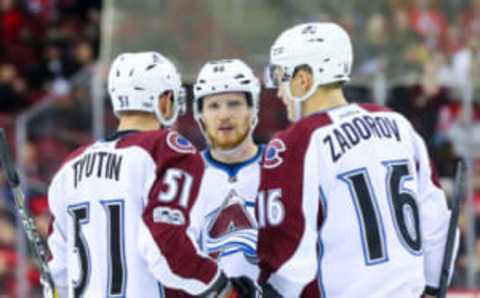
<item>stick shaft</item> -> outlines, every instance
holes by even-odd
[[[452,199],[451,217],[449,223],[447,238],[441,270],[439,284],[439,289],[438,298],[445,298],[448,288],[448,281],[450,274],[450,267],[453,257],[453,253],[455,244],[457,229],[461,203],[465,197],[466,187],[466,166],[464,162],[460,161],[458,164],[454,184],[454,193]]]
[[[28,244],[40,271],[41,279],[43,285],[51,289],[52,293],[56,293],[53,280],[47,262],[47,248],[39,234],[32,218],[25,205],[25,197],[23,192],[20,187],[20,181],[19,176],[15,168],[6,139],[6,135],[4,130],[0,127],[0,158],[2,166],[5,171],[7,179],[12,189],[19,218],[26,233]]]

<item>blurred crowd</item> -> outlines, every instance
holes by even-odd
[[[101,0],[0,0],[0,126],[6,128],[10,143],[14,144],[14,120],[17,115],[46,98],[56,98],[55,107],[44,116],[58,120],[56,125],[81,129],[86,120],[68,116],[74,115],[72,107],[82,94],[75,94],[71,84],[72,78],[83,72],[87,72],[96,58],[99,49],[100,19]],[[4,175],[0,173],[0,295],[15,297],[16,285],[17,252],[16,219],[12,196],[7,187]],[[45,189],[46,180],[40,178],[38,171],[39,158],[43,159],[44,151],[56,155],[55,144],[49,144],[50,148],[37,147],[41,142],[29,144],[22,149],[22,160],[30,186],[27,193],[28,203],[40,233],[44,238],[48,233],[48,210]],[[39,275],[30,259],[27,264],[28,284],[31,288],[29,298],[39,294]],[[52,135],[54,127],[38,127],[34,134]]]
[[[88,66],[94,59],[98,50],[99,44],[100,1],[44,0],[0,0],[0,33],[1,39],[0,52],[0,111],[15,113],[41,100],[51,89],[58,80],[67,80],[84,67]]]
[[[372,9],[359,16],[358,12],[330,17],[344,26],[354,39],[356,61],[353,82],[344,88],[348,99],[362,102],[375,101],[383,103],[405,115],[426,140],[433,160],[447,192],[451,194],[451,183],[457,161],[472,153],[471,146],[480,145],[480,92],[480,0],[437,1],[433,0],[384,0],[382,9]],[[28,186],[26,190],[28,204],[43,237],[48,234],[48,213],[46,189],[53,174],[68,152],[78,145],[91,141],[92,117],[90,111],[90,87],[93,70],[99,51],[101,0],[0,0],[0,127],[6,128],[10,143],[14,146],[15,118],[23,112],[46,101],[50,102],[47,109],[42,109],[28,125],[28,143],[18,150],[17,163]],[[16,217],[12,197],[2,172],[0,178],[0,294],[15,298],[17,251]],[[281,103],[276,99],[274,91],[263,90],[260,121],[255,133],[258,142],[267,142],[274,132],[285,127],[287,123]],[[180,118],[178,129],[200,147],[205,146],[192,115],[188,114]],[[480,147],[474,147],[473,189],[476,205],[475,216],[480,215]],[[463,240],[453,285],[462,288],[466,286],[466,248]],[[29,260],[28,279],[32,297],[39,292],[38,272]],[[477,219],[475,253],[480,260],[480,220]],[[113,116],[107,117],[107,129],[113,129],[115,124]],[[480,261],[476,267],[476,285],[480,287]],[[467,229],[466,218],[461,218],[463,237]],[[176,27],[172,17],[172,31]],[[467,126],[471,118],[473,125]]]
[[[362,27],[356,26],[356,19],[352,17],[342,19],[345,26],[355,33],[356,55],[357,61],[361,61],[361,65],[356,64],[358,73],[362,74],[381,71],[386,73],[390,79],[401,81],[412,73],[419,74],[423,73],[444,86],[454,86],[464,83],[472,74],[478,81],[480,73],[473,65],[478,65],[480,45],[480,1],[476,0],[462,1],[443,1],[421,0],[410,1],[398,0],[389,0],[386,12],[374,12],[362,20]],[[448,3],[457,3],[454,12],[450,11],[453,7]]]
[[[476,288],[480,287],[480,215],[480,35],[480,0],[460,1],[432,1],[428,0],[400,1],[392,0],[386,2],[388,7],[387,13],[373,13],[365,18],[363,28],[355,27],[355,18],[342,18],[343,24],[352,32],[355,39],[357,64],[355,70],[356,77],[365,77],[375,81],[385,79],[388,86],[385,93],[375,94],[375,83],[370,85],[372,90],[371,99],[379,101],[385,100],[386,105],[408,117],[417,130],[426,140],[430,153],[447,194],[452,195],[452,180],[457,160],[467,158],[471,163],[471,179],[474,207],[473,215],[475,224],[469,226],[468,212],[462,212],[460,223],[462,238],[453,284],[454,287],[465,288],[467,284],[467,266],[474,266]],[[475,256],[473,264],[467,257],[467,232],[475,232],[473,252]]]

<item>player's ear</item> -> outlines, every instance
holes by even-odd
[[[173,115],[173,103],[172,92],[168,91],[159,96],[159,109],[165,119],[170,119]]]
[[[296,75],[298,78],[300,85],[304,91],[305,92],[306,92],[310,89],[313,84],[313,74],[305,69],[299,69]]]

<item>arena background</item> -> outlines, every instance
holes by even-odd
[[[105,80],[109,63],[120,51],[157,50],[169,57],[178,65],[189,93],[189,113],[180,118],[177,128],[200,147],[205,146],[191,114],[191,85],[202,64],[207,60],[240,57],[252,66],[260,78],[268,59],[269,47],[280,32],[294,24],[310,21],[336,21],[348,30],[354,42],[355,56],[353,79],[344,89],[351,101],[382,103],[405,115],[427,141],[431,156],[436,164],[445,190],[450,198],[452,191],[452,178],[456,161],[463,159],[469,163],[469,196],[463,207],[460,223],[462,240],[450,297],[476,297],[480,282],[480,128],[480,0],[363,0],[347,1],[303,0],[49,0],[0,0],[0,127],[6,128],[22,176],[29,207],[43,236],[48,234],[48,209],[46,203],[46,190],[52,176],[69,151],[113,131],[116,125],[105,89]],[[37,273],[27,251],[23,231],[16,221],[13,199],[2,172],[0,176],[0,297],[41,297]],[[262,94],[260,120],[254,136],[258,142],[267,142],[274,132],[288,126],[282,106],[274,91],[264,90]]]

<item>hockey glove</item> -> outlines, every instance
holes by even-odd
[[[230,281],[240,297],[245,298],[256,298],[257,288],[252,280],[245,276],[241,276],[241,277],[230,278]]]
[[[205,298],[255,298],[256,290],[255,284],[248,278],[244,276],[235,278],[231,278],[229,279],[222,273],[215,283],[209,289],[198,297]]]
[[[283,298],[283,296],[276,291],[270,284],[263,284],[262,287],[262,298]]]

